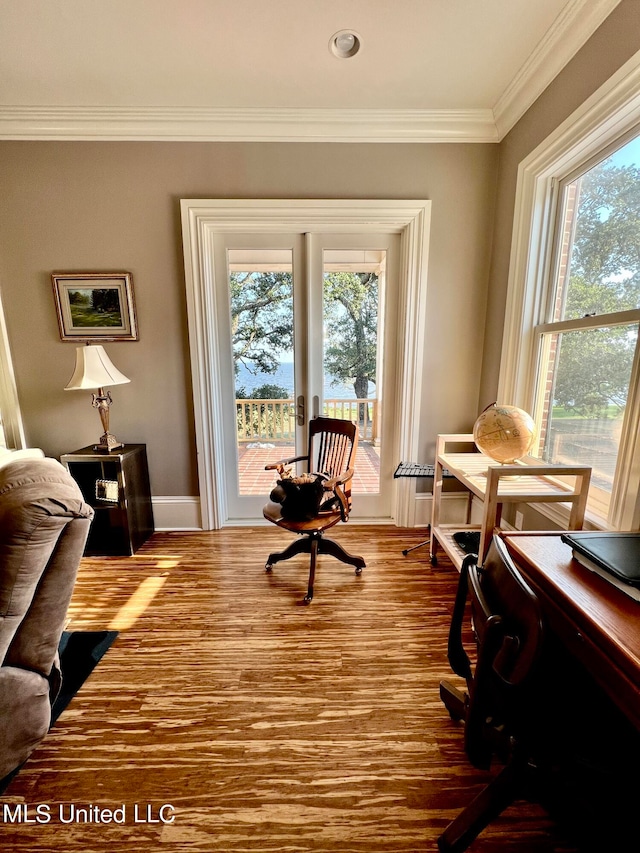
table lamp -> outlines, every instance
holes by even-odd
[[[94,450],[107,452],[125,446],[115,438],[109,431],[109,409],[112,403],[110,392],[104,390],[106,386],[120,385],[131,381],[115,367],[106,353],[102,345],[88,345],[76,348],[76,362],[73,374],[64,390],[84,390],[97,389],[97,393],[92,394],[92,405],[98,410],[104,432]]]

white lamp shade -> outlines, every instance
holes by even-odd
[[[102,345],[89,345],[76,348],[76,362],[73,374],[64,390],[73,390],[94,389],[127,383],[131,381],[115,367],[106,353]]]

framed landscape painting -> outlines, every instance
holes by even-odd
[[[52,281],[61,340],[104,341],[137,340],[138,336],[133,289],[132,274],[127,272],[111,273],[71,273],[53,272]]]

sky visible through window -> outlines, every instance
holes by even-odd
[[[611,159],[616,166],[624,166],[640,164],[640,137],[638,137],[625,145],[625,146],[614,153],[611,157]]]

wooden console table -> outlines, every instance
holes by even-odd
[[[528,456],[510,465],[500,464],[480,452],[451,452],[452,445],[476,447],[472,434],[444,434],[437,439],[430,538],[430,554],[432,565],[437,563],[437,547],[441,547],[459,569],[465,555],[453,538],[455,532],[478,531],[480,535],[479,556],[481,562],[485,557],[495,528],[499,527],[503,505],[511,503],[559,502],[571,505],[568,529],[580,529],[583,524],[591,473],[591,467],[548,464]],[[441,520],[442,487],[444,469],[470,491],[466,521],[461,524],[443,524]],[[484,504],[481,524],[470,524],[472,496],[479,498]]]

